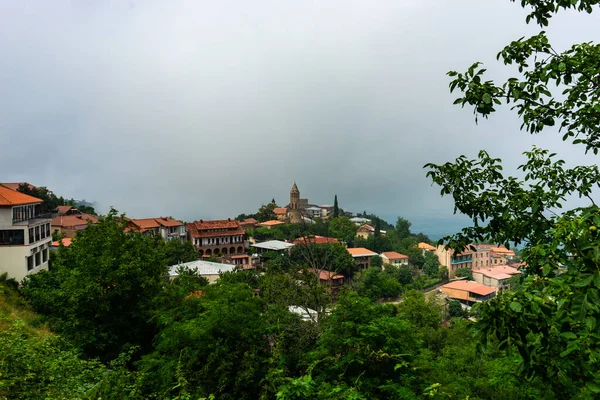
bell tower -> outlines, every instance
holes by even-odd
[[[300,211],[300,192],[295,182],[294,182],[293,186],[290,192],[290,196],[289,213],[290,222],[295,224],[302,222],[302,217]]]

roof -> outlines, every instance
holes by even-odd
[[[80,214],[78,215],[68,215],[60,216],[56,217],[51,220],[51,226],[57,226],[67,228],[78,226],[85,226],[89,223],[97,223],[99,219],[95,216],[90,214]]]
[[[371,227],[373,226],[366,224],[361,225],[358,229],[359,230],[363,230],[374,231],[374,227]]]
[[[305,209],[306,211],[310,210],[311,211],[321,211],[321,208],[320,207],[312,206],[313,207],[309,207]]]
[[[386,258],[390,260],[402,259],[406,259],[410,258],[406,255],[392,251],[388,251],[390,252],[385,252],[381,253],[381,256]]]
[[[521,274],[521,272],[516,268],[506,265],[496,265],[498,266],[476,268],[472,269],[472,273],[480,273],[485,276],[490,277],[496,279],[508,279],[515,275]]]
[[[294,182],[293,186],[291,190],[291,192],[294,192],[299,193],[299,190],[295,182]]]
[[[290,312],[298,315],[305,321],[313,321],[317,319],[318,318],[318,314],[315,310],[308,308],[304,308],[297,306],[289,306],[288,309]]]
[[[230,256],[231,259],[240,259],[249,258],[249,255],[245,254],[243,255],[238,255]]]
[[[32,204],[37,204],[42,203],[42,200],[37,198],[17,191],[9,188],[3,185],[0,185],[0,206],[12,206]]]
[[[159,228],[159,224],[156,220],[152,218],[147,218],[149,219],[133,219],[131,222],[140,228],[146,230],[148,229]]]
[[[317,236],[308,237],[304,237],[296,239],[293,243],[294,245],[301,244],[313,243],[316,244],[335,243],[339,243],[339,240],[334,238],[321,236],[315,235]]]
[[[66,205],[62,205],[64,206],[58,206],[57,209],[58,214],[62,216],[62,215],[66,215],[68,211],[74,208],[74,207]]]
[[[276,220],[269,220],[271,221],[267,221],[257,224],[260,226],[266,227],[267,226],[273,226],[285,224],[284,222]]]
[[[436,249],[437,248],[429,244],[424,242],[421,242],[417,245],[419,249],[435,251]]]
[[[276,215],[286,215],[287,213],[287,208],[285,207],[277,207],[279,208],[274,208],[273,211]]]
[[[197,272],[201,275],[217,275],[222,272],[230,272],[235,270],[236,266],[231,264],[225,264],[212,262],[201,260],[194,261],[173,265],[169,267],[169,276],[174,277],[179,275],[177,271],[180,267],[187,268]]]
[[[350,218],[350,221],[357,223],[367,223],[371,222],[371,220],[366,218],[358,217],[352,217],[354,218]]]
[[[354,257],[368,257],[378,255],[378,254],[372,251],[365,248],[347,248],[347,251]]]
[[[294,246],[294,244],[276,240],[269,240],[271,241],[267,241],[251,245],[251,247],[259,248],[268,250],[279,251],[288,249]]]
[[[169,217],[159,217],[161,218],[156,218],[156,220],[161,226],[168,227],[172,227],[183,226],[184,224],[183,222]]]
[[[1,185],[13,190],[18,191],[19,186],[22,185],[26,185],[30,188],[28,189],[36,189],[36,187],[35,186],[30,184],[27,182],[14,182],[10,183],[0,183],[0,185]]]
[[[70,238],[63,238],[58,241],[53,241],[52,243],[52,247],[59,247],[60,243],[66,247],[70,246],[72,243],[72,239]]]
[[[227,220],[197,221],[187,224],[187,229],[191,236],[195,238],[203,238],[225,236],[244,235],[245,233],[240,224],[239,221],[229,219]]]
[[[322,280],[339,279],[344,278],[344,275],[335,272],[324,270],[319,270],[319,279]],[[309,268],[308,271],[309,272],[316,274],[316,270],[312,268]]]
[[[481,296],[485,296],[490,294],[496,292],[496,289],[488,286],[477,283],[473,281],[457,280],[441,286],[442,289],[446,288],[466,291],[477,294]]]
[[[252,218],[248,218],[244,219],[243,223],[250,224],[254,224],[258,222],[256,219]]]

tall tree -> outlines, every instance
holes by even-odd
[[[523,173],[524,179],[503,175],[500,161],[482,150],[474,161],[462,156],[455,161],[441,165],[427,164],[428,176],[442,188],[441,194],[453,196],[456,211],[468,215],[474,225],[444,240],[458,252],[471,242],[488,241],[507,245],[524,244],[523,259],[528,267],[528,274],[522,289],[481,305],[478,327],[486,343],[496,340],[502,350],[518,350],[525,376],[533,376],[547,384],[555,398],[596,398],[600,393],[600,341],[596,327],[600,314],[600,272],[600,241],[597,236],[600,210],[592,197],[600,186],[600,170],[597,165],[566,167],[564,162],[548,151],[535,147],[525,154],[525,161],[519,168]],[[473,63],[465,73],[451,72],[450,89],[463,92],[454,104],[473,106],[477,118],[491,116],[502,103],[509,103],[522,120],[522,128],[531,133],[539,133],[558,124],[565,139],[596,154],[600,148],[600,63],[600,45],[589,43],[577,44],[562,52],[552,47],[545,32],[512,42],[497,55],[506,64],[515,65],[519,75],[499,84],[484,78],[485,72],[480,63]],[[526,20],[546,27],[553,15],[565,9],[592,12],[599,3],[595,0],[568,1],[558,0],[524,0],[520,3],[531,8]],[[575,196],[588,200],[590,204],[566,210],[566,199]]]
[[[374,235],[377,239],[378,238],[381,236],[381,223],[379,218],[377,218],[376,221],[374,231]]]
[[[335,195],[334,200],[333,217],[334,218],[340,217],[339,216],[339,209],[337,195]]]
[[[411,234],[410,230],[411,224],[411,222],[404,218],[400,217],[398,217],[396,224],[396,233],[397,237],[401,240],[410,236]]]

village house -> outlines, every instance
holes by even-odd
[[[440,264],[448,268],[450,278],[454,278],[457,268],[474,268],[487,267],[497,265],[505,265],[515,257],[514,251],[510,250],[503,246],[498,246],[487,244],[471,244],[460,254],[455,254],[454,250],[450,249],[445,249],[444,245],[439,245],[436,251]]]
[[[366,239],[370,236],[374,236],[375,234],[375,228],[368,224],[363,224],[357,229],[356,236],[357,237],[361,238]],[[380,230],[381,237],[386,235],[386,231],[384,230]]]
[[[169,217],[161,217],[159,218],[131,219],[130,222],[139,232],[150,235],[157,235],[162,237],[165,241],[176,240],[183,241],[187,240],[187,233],[185,225],[183,222]]]
[[[308,268],[307,271],[318,276],[320,284],[328,287],[335,295],[343,285],[344,281],[344,275],[338,273],[325,270],[324,269],[318,270],[312,268]]]
[[[392,251],[384,252],[380,254],[381,259],[382,257],[383,264],[388,264],[398,266],[405,265],[409,265],[409,257],[406,255]]]
[[[276,240],[263,241],[265,242],[255,243],[250,245],[251,248],[256,249],[256,253],[260,255],[261,254],[268,252],[285,253],[289,253],[289,251],[294,245],[294,244],[282,241]]]
[[[277,226],[283,225],[286,223],[285,222],[277,220],[272,220],[263,222],[257,224],[258,227],[262,227],[265,228],[270,229]]]
[[[288,215],[288,208],[286,207],[275,207],[273,211],[276,216],[276,219],[279,221],[284,221],[287,219]]]
[[[313,218],[320,218],[323,216],[321,208],[316,206],[311,206],[304,209],[304,211],[308,217]]]
[[[436,252],[436,247],[424,242],[421,242],[417,244],[417,247],[422,250],[423,255],[425,255],[427,252],[434,253]]]
[[[258,222],[256,219],[252,218],[247,218],[240,222],[240,224],[241,228],[245,230],[253,229],[256,228]]]
[[[369,268],[370,264],[370,259],[374,256],[379,255],[372,251],[365,248],[347,248],[347,250],[354,259],[360,270],[364,269]]]
[[[496,265],[489,267],[481,267],[472,269],[473,280],[478,283],[496,288],[500,291],[504,290],[508,288],[508,281],[513,277],[522,273],[517,269],[507,265]]]
[[[470,305],[476,302],[480,302],[489,300],[496,296],[496,289],[473,281],[457,280],[441,286],[440,291],[451,298],[463,302],[468,305]]]
[[[226,220],[213,220],[207,221],[201,220],[187,224],[187,229],[192,243],[199,252],[201,256],[208,257],[215,255],[225,256],[240,255],[245,253],[244,246],[245,233],[238,221],[228,219]]]
[[[98,221],[98,217],[94,215],[82,213],[76,208],[71,206],[58,206],[55,214],[51,221],[51,229],[53,233],[70,238],[74,238],[77,232],[86,229],[89,224],[96,224]]]
[[[366,224],[370,224],[371,222],[371,220],[366,218],[358,217],[352,217],[354,218],[350,218],[350,221],[354,223],[358,226],[360,226]]]
[[[8,277],[20,281],[26,276],[48,268],[49,252],[52,240],[50,228],[51,214],[44,215],[39,213],[39,207],[43,200],[18,192],[0,184],[0,273],[7,273]]]
[[[340,243],[338,239],[316,235],[314,236],[310,236],[302,237],[297,239],[292,243],[295,245],[322,244],[331,243]]]

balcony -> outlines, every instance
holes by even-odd
[[[48,221],[52,219],[52,215],[51,213],[48,213],[44,214],[40,214],[26,220],[24,220],[16,222],[13,221],[13,225],[16,226],[29,226],[44,222],[50,222]]]
[[[467,257],[469,258],[457,259],[452,259],[451,262],[452,265],[464,263],[472,262],[472,257]]]

